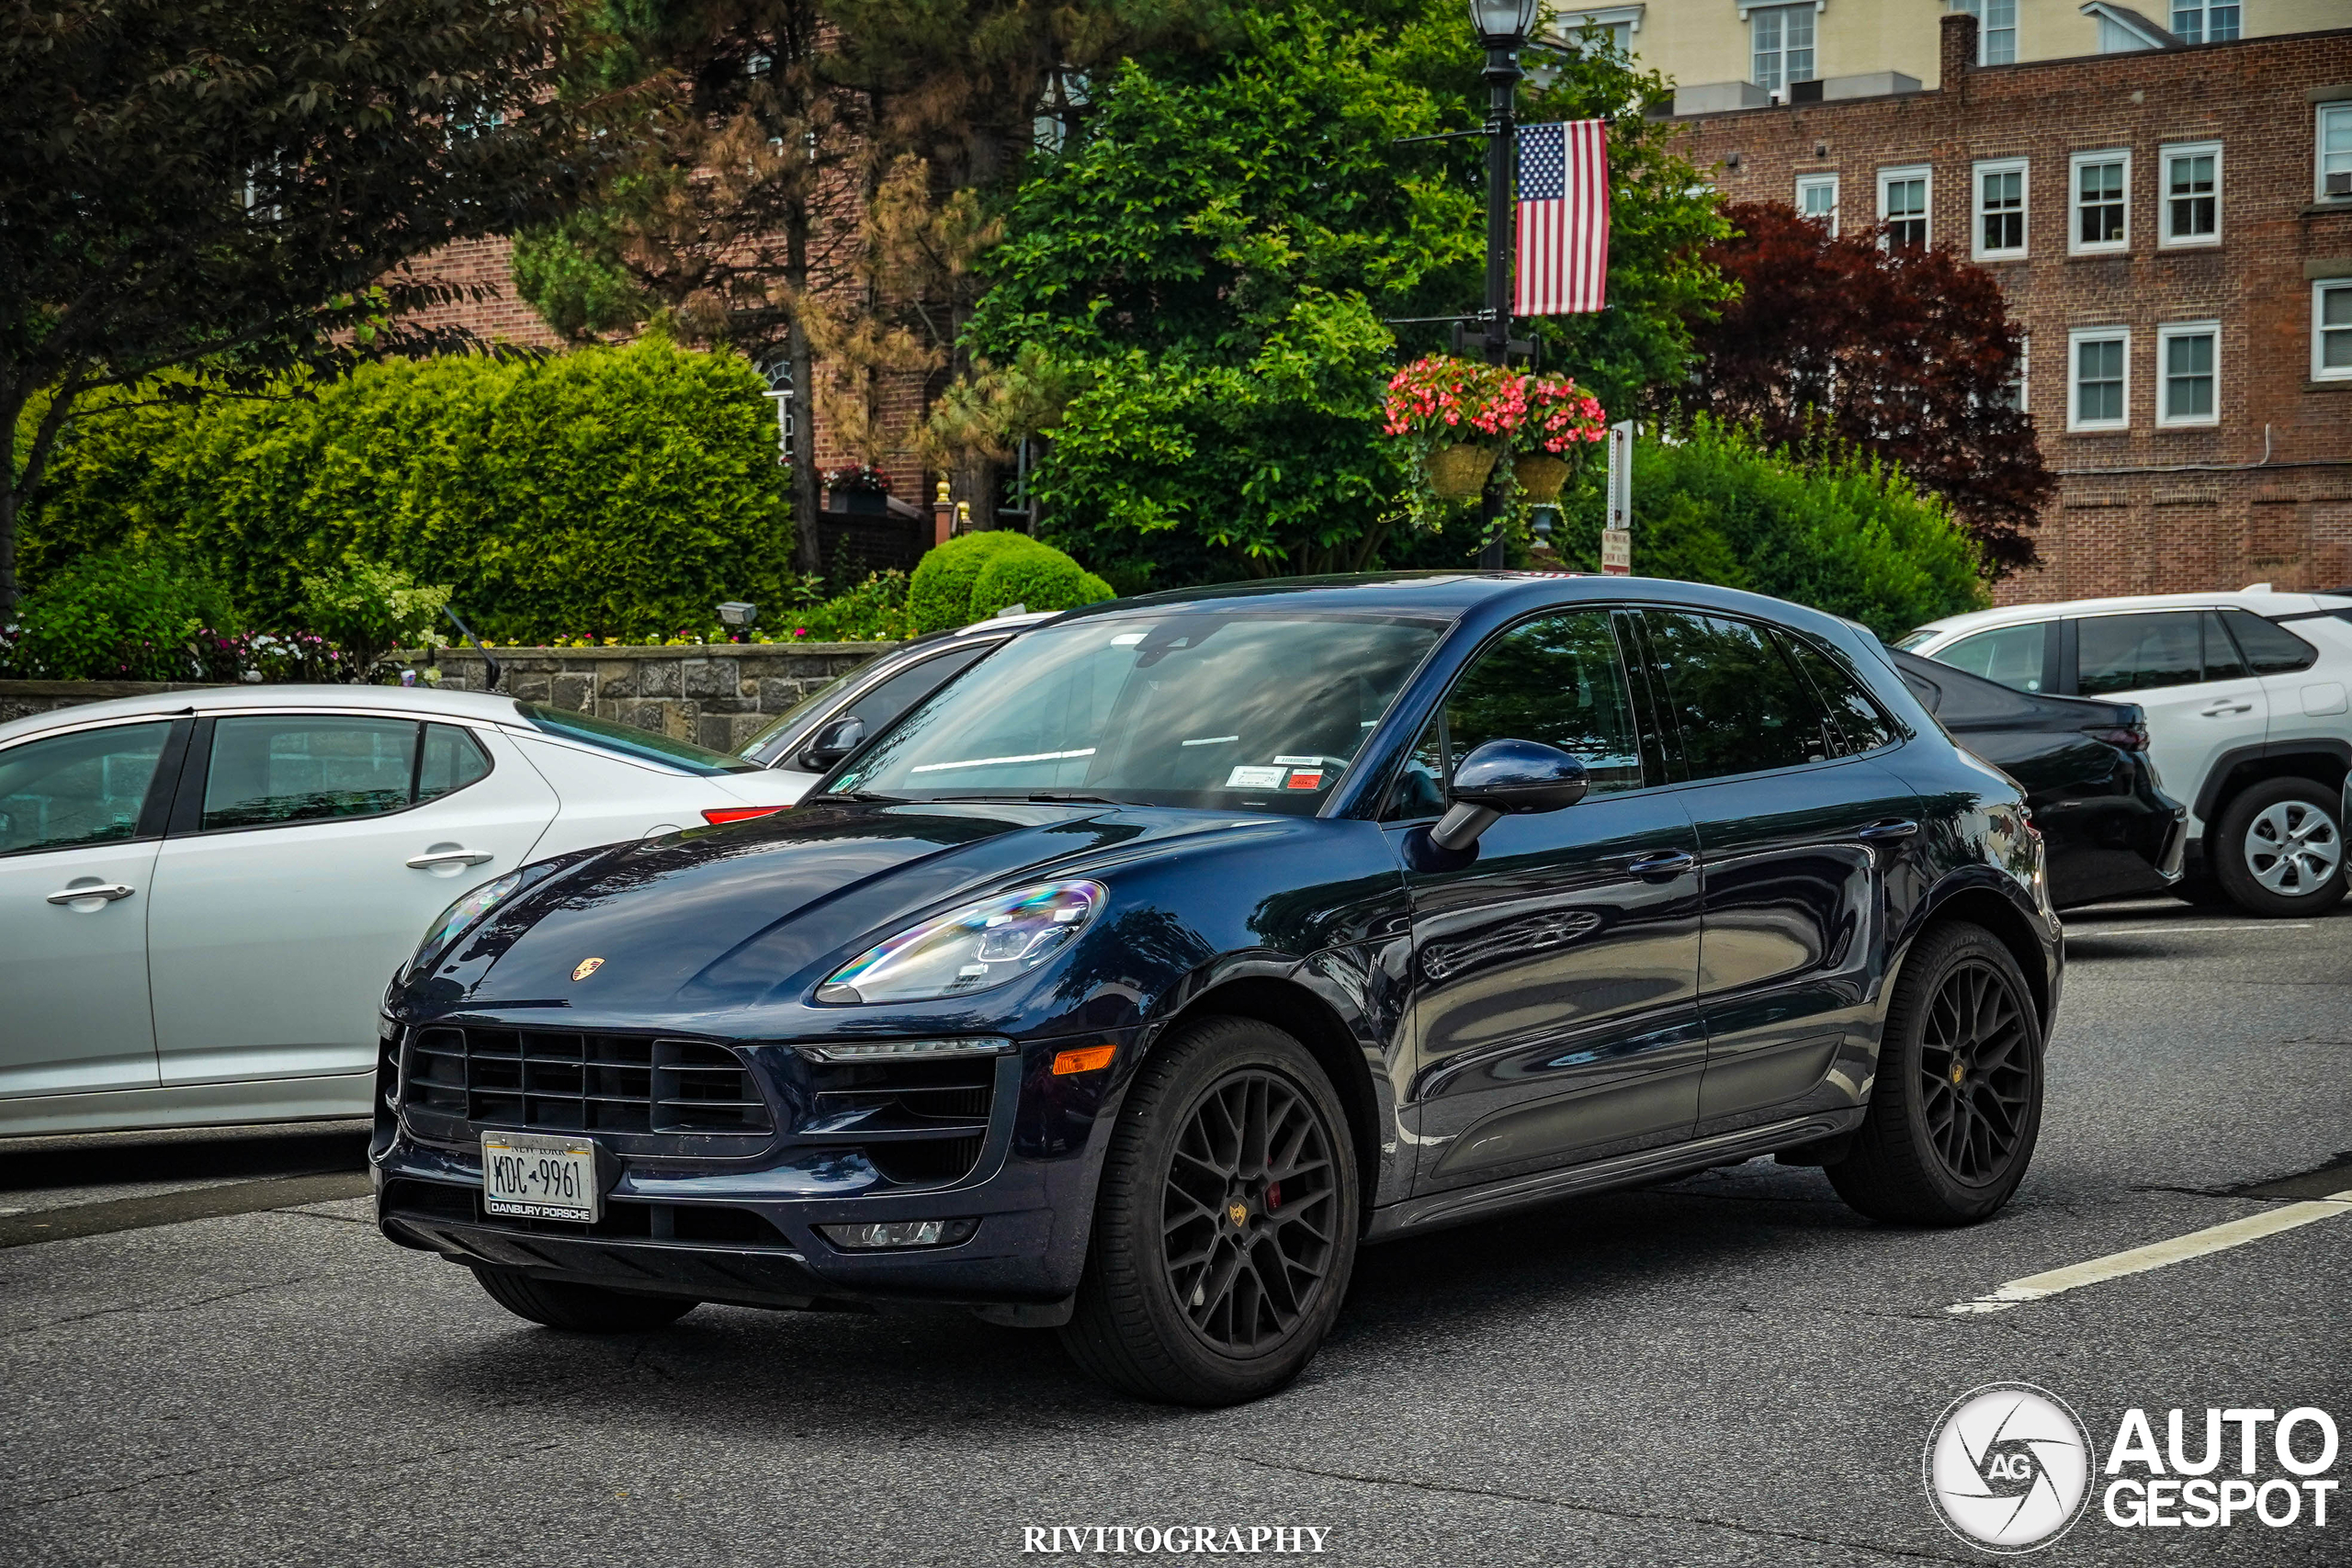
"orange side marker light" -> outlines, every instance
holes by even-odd
[[[1062,1076],[1089,1072],[1103,1068],[1111,1063],[1115,1050],[1114,1044],[1104,1044],[1060,1051],[1053,1059],[1051,1069],[1053,1076]]]

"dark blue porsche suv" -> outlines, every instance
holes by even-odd
[[[1467,573],[1301,581],[1162,594],[1092,607],[1018,637],[840,762],[797,810],[542,862],[474,890],[434,926],[387,998],[374,1159],[383,1234],[466,1266],[512,1312],[560,1329],[642,1331],[707,1302],[780,1307],[933,1303],[1060,1332],[1084,1369],[1141,1396],[1203,1404],[1252,1398],[1296,1375],[1340,1312],[1358,1246],[1544,1201],[1762,1156],[1819,1167],[1852,1206],[1885,1222],[1951,1225],[1984,1219],[2017,1189],[2035,1144],[2062,953],[2037,833],[2011,782],[1954,748],[1864,631],[1822,614],[1735,592],[1650,580]]]

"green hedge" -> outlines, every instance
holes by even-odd
[[[1069,555],[1027,536],[1004,529],[962,535],[925,553],[911,579],[908,602],[919,632],[952,629],[990,616],[1015,604],[1033,611],[1070,609],[1116,596],[1108,583],[1080,568]]]
[[[1887,638],[1928,621],[1989,604],[1975,547],[1940,502],[1912,486],[1899,472],[1844,451],[1793,455],[1764,449],[1744,433],[1703,422],[1675,440],[1637,442],[1634,465],[1632,562],[1635,574],[1708,582],[1774,595],[1860,622]],[[1566,560],[1585,570],[1598,570],[1602,463],[1588,463],[1576,495],[1564,499],[1565,515],[1556,547]]]
[[[248,624],[298,624],[305,579],[361,560],[400,568],[419,582],[451,586],[454,605],[481,635],[506,642],[579,635],[638,639],[707,626],[723,599],[786,604],[796,582],[786,473],[776,461],[774,418],[762,378],[740,356],[690,352],[651,338],[623,349],[591,349],[531,363],[468,355],[367,367],[303,399],[94,412],[78,417],[59,456],[55,489],[26,527],[22,560],[31,585],[86,551],[123,543],[175,548],[205,564],[222,580]]]

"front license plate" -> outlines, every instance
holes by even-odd
[[[583,1137],[512,1133],[484,1133],[481,1139],[485,1207],[491,1214],[594,1224],[601,1216],[601,1194],[596,1178],[596,1145]]]

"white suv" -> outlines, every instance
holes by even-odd
[[[2125,698],[2144,708],[2152,758],[2165,792],[2190,803],[2187,891],[2215,887],[2242,908],[2259,916],[2302,916],[2330,908],[2346,893],[2344,840],[2352,741],[2346,684],[2352,684],[2352,593],[2284,593],[2260,583],[2240,592],[2104,599],[2002,608],[1936,621],[1900,639],[1899,647],[2023,691]]]

